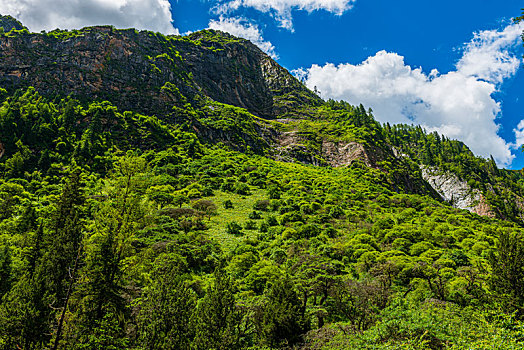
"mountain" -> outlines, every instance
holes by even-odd
[[[14,29],[15,30],[19,30],[28,29],[24,26],[17,20],[11,16],[6,16],[0,15],[0,27],[4,29],[3,30],[4,32],[8,32]]]
[[[107,99],[119,107],[144,113],[154,111],[168,113],[173,105],[183,105],[188,98],[193,103],[199,98],[208,97],[216,101],[241,107],[258,116],[273,118],[297,106],[304,104],[319,105],[321,100],[249,41],[211,30],[199,32],[186,36],[165,36],[149,32],[132,30],[118,30],[110,26],[85,28],[78,31],[55,31],[44,34],[19,33],[2,37],[1,68],[2,72],[1,83],[5,88],[14,89],[32,85],[44,94],[60,93],[94,99]]]
[[[248,136],[243,129],[237,130],[238,136],[258,153],[272,154],[273,158],[322,165],[343,166],[357,160],[384,170],[383,162],[393,163],[396,169],[389,172],[399,186],[413,193],[427,193],[456,203],[477,213],[521,220],[524,201],[519,172],[501,170],[495,175],[496,164],[475,157],[466,146],[457,142],[459,160],[445,159],[432,173],[440,173],[449,180],[445,191],[437,184],[442,181],[427,176],[428,155],[416,157],[411,153],[408,161],[418,165],[398,165],[406,161],[399,153],[406,154],[411,149],[427,149],[427,136],[419,129],[417,137],[426,140],[421,144],[413,145],[374,122],[362,108],[356,112],[349,106],[325,103],[273,60],[249,41],[212,30],[201,31],[185,36],[169,36],[131,29],[119,30],[109,26],[90,27],[72,31],[54,31],[43,34],[33,34],[16,24],[15,31],[0,38],[0,84],[10,92],[31,86],[45,96],[61,95],[86,100],[107,100],[122,110],[129,110],[145,114],[155,114],[162,119],[174,118],[180,122],[187,118],[184,106],[188,103],[207,114],[205,106],[210,101],[241,107],[260,119],[249,117],[254,132]],[[237,142],[231,143],[231,134],[225,134],[198,118],[195,127],[201,137],[214,142],[226,142],[242,151]],[[349,126],[342,126],[349,113],[360,113],[364,119],[358,127],[370,130],[356,130],[354,119]],[[319,137],[327,124],[332,130]],[[3,17],[7,23],[17,23],[13,18]],[[459,170],[463,161],[472,162]],[[398,168],[409,168],[398,175]],[[267,124],[274,119],[279,123]]]
[[[102,25],[79,30],[32,33],[11,17],[1,17],[4,31],[0,33],[0,275],[0,349],[89,348],[139,349],[343,349],[408,347],[418,349],[521,347],[520,324],[524,309],[524,295],[522,291],[524,187],[522,172],[499,169],[493,159],[478,158],[461,142],[409,125],[381,125],[365,107],[332,100],[324,101],[249,41],[210,29],[179,37]]]

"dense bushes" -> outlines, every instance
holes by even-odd
[[[521,348],[522,278],[522,229],[514,223],[482,217],[453,208],[430,197],[397,192],[382,171],[361,165],[335,169],[274,161],[264,157],[239,153],[220,146],[204,146],[194,134],[154,118],[118,111],[108,103],[95,103],[85,106],[73,100],[50,102],[30,90],[7,99],[0,109],[0,139],[6,146],[6,154],[0,161],[0,349],[40,349],[56,343],[61,348],[175,349],[242,348],[284,348],[293,346],[306,349],[389,348],[437,349],[473,346],[488,348],[498,342]],[[367,125],[365,110],[352,110],[353,122]],[[345,111],[348,107],[331,103],[333,109]]]

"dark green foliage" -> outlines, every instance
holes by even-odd
[[[100,349],[121,350],[129,349],[129,342],[123,334],[123,330],[116,317],[111,313],[109,313],[104,315],[102,319],[97,321],[90,331],[90,335],[75,346],[75,349]]]
[[[10,251],[8,246],[4,246],[0,254],[0,298],[10,290],[12,281],[12,261]]]
[[[256,220],[258,220],[262,218],[259,212],[255,211],[253,211],[248,215],[249,219]]]
[[[236,304],[234,293],[235,289],[229,277],[222,269],[216,269],[214,275],[214,279],[213,283],[208,289],[203,299],[198,303],[193,322],[195,333],[195,339],[193,345],[195,349],[203,350],[212,349],[240,349],[240,335],[239,324],[242,316]]]
[[[257,225],[256,221],[250,220],[245,223],[244,228],[247,230],[252,230],[256,229]]]
[[[259,335],[263,343],[273,347],[291,346],[300,340],[300,335],[303,334],[307,327],[303,304],[298,297],[295,287],[290,277],[286,275],[275,281],[267,293],[267,303],[263,306],[263,310],[257,325]]]
[[[48,322],[49,312],[49,307],[48,300],[45,296],[46,291],[43,277],[38,275],[30,279],[25,275],[13,286],[8,295],[4,296],[0,312],[0,348],[7,350],[15,348],[40,348],[49,341],[49,326]]]
[[[270,199],[280,199],[281,194],[280,191],[277,186],[272,186],[268,188],[268,195]],[[259,210],[263,210],[261,209],[259,208]],[[266,207],[267,209],[267,206]]]
[[[81,172],[76,169],[67,180],[62,193],[58,201],[56,210],[51,219],[48,234],[44,237],[47,253],[43,255],[41,265],[48,280],[48,291],[59,301],[65,299],[67,286],[71,277],[71,271],[76,259],[80,254],[83,226],[83,205],[85,201],[81,181]]]
[[[254,204],[253,208],[256,210],[263,211],[267,211],[270,204],[270,201],[268,200],[259,200]]]
[[[152,276],[153,282],[143,293],[138,320],[139,344],[148,349],[189,349],[194,335],[194,329],[190,322],[196,303],[196,295],[188,286],[184,277],[178,269],[175,261],[157,261],[158,266]]]
[[[231,222],[229,222],[226,227],[227,233],[231,234],[238,235],[242,233],[242,228],[237,222],[233,221]]]
[[[517,311],[521,316],[524,309],[524,240],[520,234],[508,232],[502,232],[499,236],[495,251],[490,252],[489,261],[491,268],[490,283],[492,288],[496,293],[496,300],[502,302],[506,310],[510,312]]]

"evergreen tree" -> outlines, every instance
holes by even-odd
[[[214,275],[214,282],[208,290],[205,296],[198,304],[195,316],[193,322],[195,329],[195,339],[193,345],[194,348],[200,350],[209,350],[213,349],[217,350],[236,349],[240,349],[240,322],[242,318],[241,314],[235,303],[234,288],[233,284],[230,279],[222,269],[216,269]]]
[[[65,297],[71,274],[71,269],[75,263],[81,243],[83,226],[82,222],[84,198],[82,191],[81,176],[80,170],[75,170],[66,183],[57,203],[55,211],[48,226],[50,226],[44,237],[46,252],[42,259],[42,267],[45,271],[48,280],[48,284],[47,288],[50,294],[54,295],[59,305],[61,305]]]
[[[298,342],[301,336],[307,329],[307,325],[302,304],[299,298],[294,284],[289,275],[286,275],[277,280],[268,291],[267,298],[267,303],[264,308],[262,315],[261,322],[258,324],[259,332],[262,342],[271,347],[288,346],[292,345]]]
[[[184,277],[179,275],[179,272],[174,269],[168,269],[163,273],[156,268],[151,286],[145,291],[142,298],[144,301],[141,307],[138,319],[139,342],[144,348],[154,350],[181,349],[179,350],[189,349],[194,335],[194,331],[190,322],[196,303],[194,292],[187,286]]]
[[[40,274],[35,275],[31,279],[27,274],[22,276],[12,288],[8,294],[4,296],[2,304],[0,308],[0,349],[4,350],[21,349],[40,349],[49,341],[50,327],[50,315],[49,304],[50,300],[45,289],[45,277]]]
[[[496,294],[496,300],[501,302],[507,311],[511,313],[517,311],[520,316],[523,316],[524,308],[524,241],[521,235],[514,233],[502,232],[499,237],[496,249],[489,254],[489,262],[491,266],[490,285],[492,289]]]

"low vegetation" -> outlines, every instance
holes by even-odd
[[[0,109],[0,139],[6,151],[0,162],[0,330],[0,348],[127,349],[227,349],[243,348],[361,349],[425,349],[518,348],[522,346],[522,283],[524,267],[522,229],[517,223],[482,217],[450,206],[428,195],[400,193],[387,172],[356,162],[347,167],[337,168],[278,162],[261,155],[241,153],[221,144],[203,144],[187,125],[167,124],[159,119],[130,112],[119,112],[110,102],[95,102],[85,105],[72,99],[49,100],[30,89],[5,96]],[[362,124],[343,122],[327,129],[321,120],[308,122],[321,135],[341,138],[335,128],[362,128],[373,131],[401,147],[397,132],[416,132],[410,127],[383,128],[368,117]],[[417,131],[419,141],[437,138]],[[476,160],[489,173],[490,161]],[[441,140],[443,151],[453,141]],[[467,151],[464,159],[476,159]],[[424,153],[413,156],[424,160]]]

